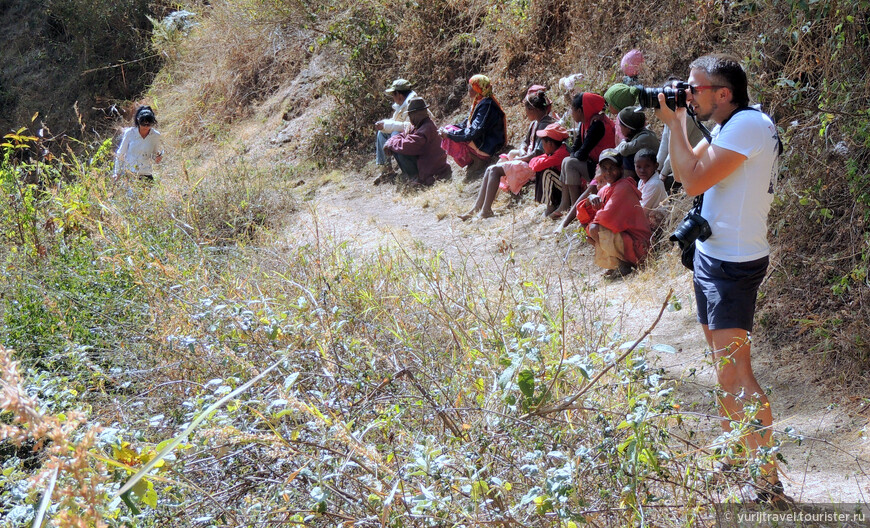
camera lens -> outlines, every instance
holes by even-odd
[[[658,94],[663,92],[663,88],[646,88],[639,86],[638,100],[640,108],[651,108],[656,109],[660,107],[658,99]]]
[[[673,110],[679,107],[687,107],[686,96],[686,89],[684,83],[679,83],[677,87],[651,88],[638,87],[639,91],[638,97],[640,108],[651,108],[656,109],[661,108],[657,97],[661,93],[665,93],[666,105]]]

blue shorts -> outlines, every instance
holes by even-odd
[[[705,255],[697,250],[694,257],[694,284],[699,322],[703,325],[708,325],[711,330],[738,328],[751,333],[752,329],[758,289],[764,278],[770,261],[768,256],[749,262],[736,262],[722,261]]]

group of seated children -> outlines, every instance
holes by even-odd
[[[660,204],[668,198],[665,184],[658,172],[663,150],[655,133],[646,127],[646,115],[636,108],[637,88],[624,83],[615,84],[602,95],[589,92],[572,93],[581,75],[575,74],[560,82],[570,103],[570,115],[577,130],[569,131],[564,125],[568,121],[555,115],[545,86],[535,84],[528,89],[522,101],[529,124],[521,145],[491,162],[503,148],[507,139],[505,114],[494,94],[490,80],[484,75],[474,75],[468,81],[468,94],[472,101],[468,117],[460,123],[437,129],[424,101],[413,92],[408,81],[399,78],[386,91],[394,100],[392,119],[377,122],[378,164],[385,166],[375,185],[394,177],[388,161],[391,154],[411,185],[432,185],[435,181],[451,177],[447,156],[466,169],[467,179],[482,174],[482,182],[473,207],[458,218],[464,219],[493,217],[492,205],[500,189],[516,196],[533,183],[535,200],[546,205],[544,216],[561,220],[555,231],[560,231],[576,219],[585,226],[589,241],[595,248],[595,263],[607,270],[606,276],[623,276],[641,263],[648,252],[652,231],[663,222],[666,212]]]

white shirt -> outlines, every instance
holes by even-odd
[[[641,201],[642,207],[646,209],[656,209],[664,201],[668,198],[664,183],[659,172],[655,172],[645,183],[642,179],[638,181],[638,189],[642,192]]]
[[[778,138],[776,126],[766,114],[751,109],[735,113],[724,127],[716,126],[712,132],[712,144],[746,156],[747,160],[730,175],[705,192],[701,214],[710,224],[712,234],[705,242],[697,241],[697,249],[707,256],[730,262],[748,262],[769,255],[769,246],[767,240],[767,218],[774,195],[774,188],[778,172]]]
[[[418,95],[412,90],[406,97],[402,104],[392,103],[392,107],[394,111],[392,118],[383,120],[383,132],[388,136],[393,133],[398,132],[405,132],[405,125],[410,123],[408,115],[408,105],[410,100]]]
[[[139,175],[152,175],[152,162],[158,155],[162,154],[162,142],[159,131],[152,129],[144,139],[136,126],[125,129],[116,156],[114,175],[117,176],[124,171]]]

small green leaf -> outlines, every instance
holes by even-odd
[[[530,370],[524,370],[519,373],[518,380],[518,384],[523,395],[527,397],[527,398],[531,398],[534,394],[535,387],[534,372]]]
[[[145,495],[150,487],[154,486],[149,484],[151,483],[144,479],[140,479],[132,486],[131,490],[134,495],[141,500]]]
[[[671,354],[676,354],[677,350],[672,346],[665,344],[657,344],[652,347],[653,351],[661,352]]]
[[[158,497],[156,491],[153,489],[149,489],[141,499],[143,503],[153,508],[157,508]]]

